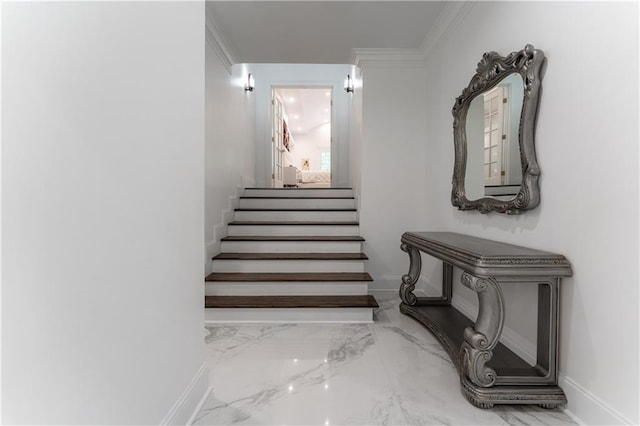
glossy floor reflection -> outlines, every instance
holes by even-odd
[[[376,311],[374,324],[250,324],[207,327],[206,343],[213,391],[196,418],[195,425],[432,425],[488,425],[575,424],[570,418],[559,410],[546,410],[533,406],[502,406],[487,410],[478,409],[469,404],[460,392],[458,376],[447,355],[436,340],[418,323],[398,312],[399,298],[393,293],[376,293],[380,308]]]

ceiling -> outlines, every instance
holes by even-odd
[[[349,63],[353,49],[378,48],[418,49],[445,6],[446,1],[242,1],[207,1],[206,8],[208,18],[214,21],[218,31],[238,63],[311,63],[344,64]]]
[[[305,134],[315,129],[324,124],[330,123],[331,111],[331,88],[291,88],[277,88],[276,92],[284,102],[284,108],[288,118],[289,131],[295,136]]]

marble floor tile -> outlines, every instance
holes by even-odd
[[[498,406],[489,410],[478,409],[467,402],[460,391],[459,379],[454,366],[435,338],[420,323],[398,312],[399,299],[395,292],[374,293],[381,307],[375,311],[373,324],[252,324],[207,326],[205,339],[213,391],[197,416],[194,424],[199,425],[502,425],[560,425],[575,424],[560,410],[546,410],[533,406]]]

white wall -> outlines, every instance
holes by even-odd
[[[188,417],[171,410],[193,379],[198,379],[187,410],[193,410],[207,385],[203,337],[203,295],[204,69],[204,7],[202,3],[79,3],[6,3],[2,3],[2,199],[2,390],[3,422],[7,424],[156,424],[165,421],[186,422]]]
[[[325,123],[305,133],[295,133],[295,145],[290,153],[293,159],[293,163],[298,169],[302,169],[302,165],[301,160],[308,157],[310,165],[309,170],[321,170],[322,152],[330,152],[330,147],[331,127],[330,123]]]
[[[361,180],[361,167],[362,161],[361,157],[362,147],[362,127],[363,89],[363,81],[360,68],[354,68],[353,72],[354,82],[354,91],[349,99],[349,112],[350,116],[349,127],[349,166],[350,174],[349,185],[353,190],[358,209],[360,210]]]
[[[560,359],[561,383],[569,398],[568,409],[588,424],[638,423],[638,254],[638,3],[479,2],[473,5],[467,16],[428,56],[429,65],[426,73],[429,113],[424,115],[431,153],[422,157],[429,173],[420,186],[424,189],[419,197],[430,199],[424,215],[429,221],[428,228],[463,233],[564,254],[572,262],[574,277],[562,281],[561,300]],[[451,109],[455,99],[467,85],[483,53],[492,50],[505,54],[523,48],[528,42],[544,51],[548,59],[537,126],[536,147],[541,170],[541,203],[536,209],[517,216],[456,211],[451,205],[450,199],[453,153]],[[507,326],[531,341],[531,312],[522,316],[513,313],[531,311],[529,301],[536,297],[534,288],[505,288],[505,298],[508,308]],[[459,302],[475,304],[475,295],[456,284],[455,297]],[[410,155],[424,155],[421,149]]]
[[[205,76],[205,113],[206,117],[205,170],[205,219],[204,238],[206,246],[206,255],[204,261],[205,274],[211,272],[211,258],[220,252],[220,238],[225,236],[227,232],[226,224],[233,219],[233,210],[237,204],[237,197],[244,187],[255,186],[255,127],[254,122],[255,98],[254,93],[245,91],[244,84],[248,72],[244,65],[225,66],[215,46],[215,40],[209,32],[207,35]]]
[[[353,67],[348,65],[312,64],[246,64],[248,72],[252,72],[255,79],[256,87],[254,91],[255,98],[256,174],[256,186],[263,187],[271,187],[271,123],[270,119],[271,103],[271,86],[280,86],[333,87],[333,98],[332,121],[334,125],[332,131],[333,138],[331,155],[332,161],[332,185],[338,187],[347,187],[349,183],[349,95],[343,90],[344,80],[347,74],[352,73]]]
[[[431,224],[426,221],[427,202],[425,185],[430,171],[426,163],[429,151],[425,121],[426,109],[426,84],[423,68],[396,68],[389,66],[363,69],[362,94],[362,140],[359,147],[361,158],[361,173],[359,189],[360,199],[360,233],[366,240],[362,248],[370,259],[366,266],[367,270],[375,279],[374,288],[398,288],[400,277],[408,271],[407,255],[399,250],[402,232],[420,230]],[[411,82],[411,84],[397,84],[397,82]]]

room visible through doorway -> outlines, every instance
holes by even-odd
[[[273,87],[272,95],[272,187],[320,188],[331,187],[332,88],[328,87]]]

